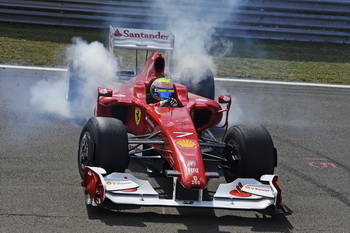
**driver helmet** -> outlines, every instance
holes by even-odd
[[[150,91],[152,97],[158,101],[165,100],[166,100],[172,97],[173,93],[174,93],[173,84],[169,79],[162,77],[164,78],[158,78],[151,84]]]

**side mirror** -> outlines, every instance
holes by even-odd
[[[232,99],[231,95],[219,95],[218,98],[218,102],[221,104],[226,104],[226,109],[223,109],[219,112],[226,112],[226,117],[225,122],[221,127],[221,128],[225,128],[225,132],[224,135],[226,135],[228,127],[228,120],[229,112],[231,104]]]
[[[231,99],[232,99],[231,95],[219,95],[218,98],[218,102],[222,104],[229,104],[231,103]]]
[[[102,96],[107,97],[112,97],[113,90],[106,88],[98,87],[98,97]]]

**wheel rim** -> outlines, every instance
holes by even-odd
[[[79,169],[80,167],[81,171],[84,171],[84,167],[87,165],[89,165],[88,155],[89,153],[89,144],[88,142],[90,139],[91,141],[89,132],[85,132],[82,138],[80,143],[79,154]]]
[[[230,182],[237,178],[240,174],[240,163],[241,157],[237,146],[235,142],[234,141],[230,141],[227,143],[230,149],[227,149],[225,155],[225,156],[227,160],[226,165],[229,167],[224,172],[226,180]]]

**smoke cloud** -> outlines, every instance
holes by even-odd
[[[67,62],[69,65],[70,80],[74,79],[76,82],[69,82],[69,78],[57,80],[43,80],[39,82],[31,88],[31,103],[35,108],[47,113],[56,114],[62,117],[75,119],[88,118],[93,115],[93,108],[96,102],[97,94],[97,87],[101,86],[104,87],[114,88],[118,85],[117,81],[116,73],[118,69],[115,57],[99,42],[88,43],[78,38],[73,38],[73,43],[67,48]],[[209,54],[210,49],[218,42],[212,38],[215,32],[215,27],[224,22],[230,15],[231,11],[235,6],[235,0],[226,0],[219,3],[208,0],[199,1],[191,0],[172,0],[168,1],[158,0],[153,0],[152,10],[157,18],[150,18],[148,24],[152,29],[153,25],[159,25],[159,15],[163,18],[162,22],[165,28],[172,30],[175,35],[174,63],[172,64],[176,75],[180,73],[184,68],[190,67],[202,70],[211,69],[215,76],[216,68],[213,59]],[[226,12],[215,12],[215,5],[224,4],[226,8]],[[202,81],[201,80],[192,80],[192,83]],[[210,4],[213,5],[213,10],[210,10]]]
[[[165,27],[171,30],[175,35],[175,45],[174,58],[176,62],[176,65],[174,70],[179,71],[187,67],[201,68],[202,70],[211,69],[215,76],[216,68],[213,59],[209,54],[210,49],[218,43],[218,38],[214,38],[216,27],[225,22],[225,20],[229,18],[236,4],[236,0],[227,0],[218,2],[209,0],[203,0],[199,1],[193,0],[172,0],[168,1],[158,0],[154,0],[153,4],[154,10],[165,17]],[[219,4],[223,4],[226,10],[225,12],[219,11],[215,8]],[[154,18],[151,23],[159,22],[159,18]],[[226,46],[232,46],[232,44],[227,43]],[[156,12],[154,16],[158,16]]]
[[[116,79],[117,64],[116,60],[110,52],[99,42],[88,43],[78,38],[73,38],[73,44],[67,48],[67,61],[69,65],[69,71],[66,79],[52,80],[43,80],[31,87],[31,104],[40,111],[58,115],[62,117],[76,119],[86,119],[93,115],[93,108],[97,100],[97,87],[111,87],[116,86],[117,77]],[[70,80],[74,82],[69,82],[69,75]]]
[[[58,79],[54,79],[42,80],[40,81],[30,88],[31,97],[30,102],[34,108],[38,111],[47,113],[52,114],[56,114],[61,117],[67,118],[71,116],[70,111],[69,104],[66,100],[64,95],[67,88],[66,80],[62,78]]]

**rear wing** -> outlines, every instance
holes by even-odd
[[[129,28],[113,28],[111,25],[110,27],[109,48],[112,53],[115,47],[128,48],[150,50],[173,50],[174,46],[174,34],[169,30],[164,31],[158,30],[131,29]]]

